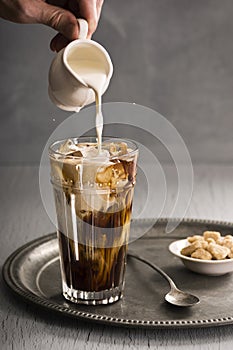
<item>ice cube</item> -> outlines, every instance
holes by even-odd
[[[75,152],[79,152],[80,150],[80,148],[75,144],[73,140],[69,139],[68,139],[59,147],[58,152],[62,154],[67,155],[71,154]],[[82,154],[81,155],[82,157]]]
[[[127,174],[123,165],[121,162],[116,162],[118,163],[114,163],[109,166],[103,166],[99,167],[99,168],[96,175],[96,181],[103,186],[117,187],[117,184],[118,186],[120,180],[126,180],[127,178]]]

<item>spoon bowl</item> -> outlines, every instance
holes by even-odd
[[[168,281],[170,285],[170,290],[165,296],[165,300],[169,303],[176,306],[185,307],[189,307],[198,304],[200,301],[198,297],[187,292],[181,291],[183,290],[178,289],[174,282],[161,268],[140,256],[136,255],[132,253],[128,253],[128,256],[138,260],[144,263],[149,266],[156,271]]]
[[[178,306],[183,306],[185,307],[192,306],[200,302],[199,298],[198,297],[186,292],[179,290],[181,289],[175,288],[177,289],[172,288],[169,293],[168,292],[165,296],[165,300],[171,304]]]

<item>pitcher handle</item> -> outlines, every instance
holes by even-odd
[[[78,39],[86,39],[88,32],[88,24],[86,20],[84,19],[78,18],[77,21],[79,25],[79,35]]]

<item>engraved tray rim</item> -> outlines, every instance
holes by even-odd
[[[155,329],[162,328],[194,328],[229,325],[233,324],[233,317],[229,316],[211,319],[201,319],[179,320],[175,319],[161,320],[152,320],[125,319],[107,316],[96,313],[85,312],[66,307],[41,296],[35,294],[25,287],[22,283],[18,285],[15,279],[15,272],[12,268],[15,259],[22,254],[31,250],[51,240],[56,238],[56,232],[54,232],[41,237],[40,237],[29,242],[20,247],[11,254],[6,260],[2,268],[2,277],[7,286],[15,293],[26,301],[33,303],[34,305],[41,306],[46,309],[52,310],[63,314],[70,317],[74,317],[84,321],[91,321],[97,323],[113,326],[122,326],[126,327]],[[177,218],[172,218],[173,222],[179,221],[179,225],[192,223],[197,224],[206,224],[221,225],[226,228],[233,228],[233,223],[229,222],[216,220],[196,219],[185,218],[181,220]],[[146,222],[152,221],[156,224],[166,223],[169,219],[165,218],[161,218],[156,220],[154,219],[137,219],[133,221]],[[77,308],[79,306],[75,304]]]

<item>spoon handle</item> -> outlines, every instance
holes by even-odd
[[[177,288],[175,284],[171,278],[160,268],[156,265],[147,260],[142,257],[141,256],[130,253],[128,253],[127,256],[131,257],[140,261],[151,267],[151,268],[155,270],[166,279],[169,283],[172,289],[173,288]]]

